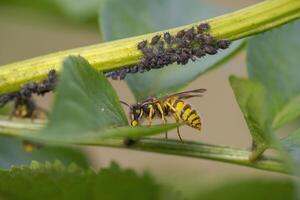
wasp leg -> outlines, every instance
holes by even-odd
[[[39,114],[43,114],[43,118],[47,118],[48,114],[48,111],[42,108],[43,107],[36,106],[36,107],[32,113],[31,118],[30,116],[32,123],[35,119],[39,118]]]
[[[166,124],[167,122],[168,121],[164,118],[162,118],[163,124]],[[165,139],[168,139],[168,131],[166,131],[165,134]]]
[[[180,134],[179,127],[177,127],[177,134],[181,142],[183,143],[183,142],[182,138]],[[174,119],[175,117],[176,123],[179,123],[179,119],[177,115],[175,114],[173,114]]]
[[[183,143],[183,141],[180,134],[179,129],[179,127],[177,127],[177,134],[181,142]]]
[[[161,103],[157,103],[156,105],[161,115],[161,118],[164,125],[168,122],[167,121],[165,117],[165,114],[161,106]],[[165,138],[168,139],[168,132],[165,132]]]
[[[152,124],[153,115],[155,111],[154,110],[153,106],[151,104],[149,107],[149,117],[148,115],[149,126],[153,125]]]
[[[170,103],[166,102],[166,105],[174,112],[173,115],[174,119],[175,118],[177,124],[179,121],[179,117],[176,110]],[[181,142],[183,142],[182,138],[180,134],[179,127],[177,127],[177,134]]]

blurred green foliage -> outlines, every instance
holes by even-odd
[[[65,166],[58,161],[51,163],[50,162],[42,163],[34,162],[27,167],[13,168],[8,171],[0,171],[0,176],[1,180],[6,180],[0,182],[0,198],[8,200],[17,200],[21,199],[25,200],[54,199],[59,200],[68,199],[77,200],[87,199],[91,200],[96,199],[114,200],[125,199],[123,198],[134,200],[150,200],[171,199],[178,200],[183,198],[171,189],[157,183],[153,179],[149,174],[138,175],[133,171],[120,169],[118,165],[113,164],[108,168],[102,169],[97,173],[91,170],[85,170],[74,164]]]
[[[99,8],[101,7],[106,0],[87,0],[83,1],[79,0],[0,0],[0,9],[14,9],[20,12],[28,13],[32,13],[42,17],[47,16],[53,18],[56,22],[58,19],[60,23],[66,22],[67,23],[74,23],[78,24],[87,25],[93,28],[97,29],[97,17]]]
[[[199,193],[194,199],[197,200],[218,200],[222,199],[227,200],[241,200],[239,199],[248,200],[291,200],[295,199],[294,196],[295,188],[292,181],[288,179],[276,179],[272,178],[268,180],[265,180],[257,178],[249,178],[251,179],[239,180],[228,180],[228,182],[224,182],[223,184],[219,184],[209,189],[204,190],[204,191]]]
[[[90,163],[89,162],[83,153],[78,150],[70,148],[64,147],[58,147],[45,145],[37,149],[36,146],[32,152],[26,152],[23,147],[22,141],[17,139],[6,137],[0,137],[0,169],[7,169],[12,166],[18,166],[28,164],[30,164],[32,160],[41,161],[39,162],[60,160],[63,163],[67,165],[74,163],[83,168],[88,168]]]

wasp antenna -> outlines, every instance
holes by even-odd
[[[123,101],[120,101],[120,103],[128,107],[129,107],[131,106],[127,103]]]
[[[204,92],[208,90],[204,88],[199,88],[201,89],[197,89],[194,91],[200,92]]]

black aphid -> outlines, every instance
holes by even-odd
[[[217,49],[212,46],[206,45],[204,47],[205,54],[206,53],[210,55],[213,55],[217,54]]]
[[[214,45],[216,43],[216,39],[210,35],[206,34],[204,37],[204,41],[202,41],[206,44],[210,45]]]
[[[232,41],[226,40],[220,40],[217,42],[217,46],[221,49],[226,49],[230,46],[231,42]]]
[[[198,33],[202,33],[209,30],[210,29],[210,25],[207,23],[203,23],[201,24],[197,27],[197,29]]]
[[[147,40],[143,40],[142,42],[138,43],[137,47],[140,51],[141,50],[146,47],[147,44]]]
[[[156,45],[160,39],[161,37],[161,35],[157,35],[155,36],[151,39],[150,45],[151,44],[152,45]]]
[[[192,28],[186,31],[184,35],[185,38],[191,41],[193,40],[195,35],[195,30],[193,26]]]
[[[165,32],[167,33],[164,33],[164,39],[166,43],[170,46],[172,41],[172,38],[169,32]]]
[[[50,70],[46,79],[42,81],[38,82],[31,82],[24,85],[23,85],[19,91],[1,95],[0,98],[0,107],[4,106],[4,105],[10,101],[14,101],[15,103],[15,109],[19,104],[23,104],[29,108],[33,107],[32,98],[31,100],[32,94],[43,95],[48,92],[53,91],[57,83],[58,78],[57,74],[55,70]]]
[[[205,38],[205,36],[203,34],[199,33],[197,34],[196,34],[194,38],[195,42],[200,43],[204,42]]]
[[[175,63],[182,65],[187,64],[190,60],[194,61],[198,58],[201,58],[207,55],[213,55],[217,53],[219,49],[224,49],[228,48],[231,42],[228,40],[219,40],[208,33],[210,26],[208,23],[203,23],[196,27],[193,27],[187,30],[181,30],[173,36],[168,32],[163,34],[163,40],[161,40],[161,35],[155,35],[151,40],[150,44],[147,44],[147,41],[143,41],[137,44],[137,48],[143,53],[143,57],[140,60],[140,62],[133,66],[129,66],[125,68],[108,72],[104,75],[113,79],[117,79],[121,80],[125,78],[126,74],[131,73],[136,73],[138,72],[143,73],[152,69],[156,69],[161,68],[170,64]]]
[[[185,30],[180,30],[178,33],[177,31],[176,38],[183,38],[183,37],[185,34]]]

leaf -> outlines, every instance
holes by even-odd
[[[24,164],[30,164],[32,160],[40,161],[41,162],[48,161],[61,160],[64,164],[68,165],[71,163],[75,163],[79,166],[83,168],[87,168],[89,164],[87,158],[83,154],[83,153],[77,150],[70,148],[65,147],[45,146],[39,149],[35,149],[31,152],[25,152],[21,141],[19,140],[6,137],[0,137],[0,169],[6,169],[14,165],[16,166]]]
[[[296,162],[297,161],[299,165],[300,163],[300,129],[297,130],[290,134],[286,137],[281,140],[281,143],[282,145],[293,158]]]
[[[0,198],[9,200],[20,199],[28,200],[43,199],[55,199],[59,200],[66,199],[78,200],[85,199],[96,199],[115,200],[124,199],[139,200],[162,199],[162,195],[165,195],[165,191],[162,185],[157,184],[149,174],[137,175],[133,170],[123,170],[116,164],[112,164],[109,168],[103,169],[97,173],[91,170],[84,170],[73,164],[66,167],[61,163],[57,161],[53,163],[47,162],[43,164],[34,161],[29,167],[13,168],[8,171],[0,171],[0,179],[6,181],[1,181],[0,186]],[[173,191],[169,191],[171,196]]]
[[[295,119],[299,116],[300,110],[300,96],[299,96],[292,98],[287,104],[282,107],[282,108],[277,114],[273,122],[273,126],[274,128],[278,128],[291,121]]]
[[[249,42],[248,51],[248,60],[247,58],[249,76],[251,80],[259,81],[266,89],[266,93],[268,101],[267,105],[271,114],[272,128],[278,128],[299,117],[300,113],[299,105],[300,87],[300,81],[299,77],[300,73],[299,67],[300,59],[298,53],[300,49],[300,42],[299,38],[300,32],[300,21],[295,21],[279,28],[274,29],[270,31],[252,38]],[[299,146],[296,137],[297,133],[290,136],[281,142],[281,146],[276,140],[274,143],[285,163],[287,163],[293,174],[300,175],[299,168]],[[298,197],[300,196],[300,185],[299,181],[297,181]],[[288,155],[285,151],[286,149],[289,154]]]
[[[2,0],[0,3],[0,7],[7,8],[14,8],[12,9],[18,8],[18,10],[22,11],[20,16],[16,17],[24,16],[22,14],[27,12],[31,14],[38,14],[36,17],[46,16],[55,19],[60,19],[55,22],[70,22],[89,24],[95,26],[97,25],[97,15],[98,11],[102,4],[106,0],[88,0],[84,1],[76,0],[78,1],[70,0],[41,0],[43,1],[29,0],[24,1],[22,0]]]
[[[100,129],[109,128],[127,125],[127,120],[116,93],[110,84],[102,74],[95,71],[84,58],[71,56],[64,61],[63,67],[63,71],[61,75],[61,79],[57,89],[57,93],[52,112],[49,118],[48,130],[53,134],[59,129],[63,130],[64,134],[80,134],[85,131],[89,130],[94,131]]]
[[[113,40],[160,30],[182,25],[189,23],[206,19],[220,14],[225,12],[225,10],[211,3],[195,0],[154,0],[150,1],[146,0],[110,0],[105,4],[103,9],[100,14],[101,28],[105,40]],[[153,70],[149,72],[141,74],[131,74],[126,77],[126,81],[134,94],[137,100],[142,100],[149,96],[159,96],[168,93],[172,93],[186,86],[200,75],[209,69],[216,66],[229,56],[235,52],[242,41],[233,44],[228,50],[221,52],[214,56],[210,56],[193,63],[190,62],[187,66],[172,65],[158,70]]]
[[[254,159],[272,143],[273,139],[271,125],[271,117],[270,113],[268,109],[268,102],[266,98],[266,92],[264,86],[260,82],[237,78],[238,77],[231,76],[229,80],[232,88],[235,94],[235,97],[238,103],[246,121],[251,133],[252,137],[255,142],[257,146],[256,150],[257,152],[252,155]]]
[[[56,91],[57,93],[52,112],[49,118],[49,122],[46,128],[39,134],[31,134],[32,138],[47,139],[51,139],[57,141],[82,141],[80,140],[92,141],[95,139],[100,139],[116,137],[135,137],[163,132],[169,129],[176,127],[178,125],[143,127],[134,128],[128,126],[127,119],[119,101],[118,97],[113,88],[101,72],[98,72],[93,69],[86,60],[81,57],[77,57],[71,56],[64,61],[63,67],[63,71],[60,77],[60,82]]]
[[[218,186],[215,186],[210,189],[205,190],[201,192],[194,198],[195,200],[199,199],[212,200],[217,200],[221,199],[226,200],[241,200],[239,199],[248,200],[264,200],[268,199],[277,200],[290,200],[294,199],[295,188],[292,181],[288,179],[274,179],[266,180],[255,178],[256,179],[251,179],[230,181],[225,183]]]
[[[265,86],[269,99],[268,106],[270,107],[274,121],[272,127],[277,128],[300,116],[300,111],[297,97],[300,95],[300,72],[299,68],[300,59],[299,55],[300,49],[300,42],[299,38],[300,32],[300,21],[296,21],[268,32],[256,36],[250,39],[248,49],[248,60],[247,58],[249,76],[251,80],[258,80]]]
[[[94,21],[95,23],[93,24],[96,24],[97,14],[99,9],[105,0],[87,0],[83,1],[79,0],[55,0],[54,2],[59,6],[64,13],[66,15],[71,19],[81,22],[90,21]]]

